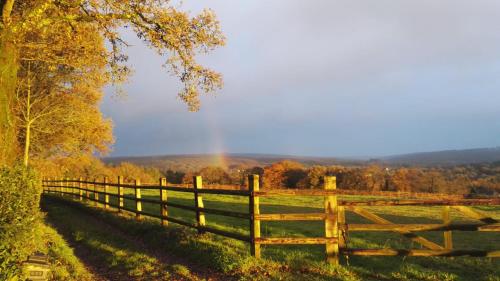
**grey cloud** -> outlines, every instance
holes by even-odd
[[[117,143],[115,154],[198,153],[224,149],[230,152],[266,152],[323,155],[358,155],[389,154],[425,150],[498,145],[500,126],[496,124],[500,114],[496,108],[500,101],[498,77],[500,73],[500,1],[423,0],[403,1],[390,0],[308,1],[289,0],[273,1],[248,1],[214,0],[210,1],[185,1],[186,7],[194,12],[210,6],[218,15],[228,40],[227,46],[201,58],[204,63],[222,72],[225,77],[225,87],[216,98],[204,96],[202,110],[198,113],[187,113],[184,106],[175,97],[180,85],[161,68],[162,59],[146,49],[130,34],[125,35],[137,46],[129,50],[136,73],[128,87],[130,97],[122,102],[104,101],[103,110],[116,121]],[[140,145],[137,130],[148,136],[146,144]],[[474,137],[468,136],[467,131],[474,132]]]

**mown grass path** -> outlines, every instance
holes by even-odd
[[[194,264],[183,258],[151,247],[139,237],[135,237],[114,227],[84,211],[53,200],[44,200],[42,206],[47,215],[47,220],[69,243],[74,249],[75,254],[88,268],[98,280],[228,280],[232,278]]]

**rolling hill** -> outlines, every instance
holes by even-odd
[[[368,158],[362,160],[353,158],[317,157],[264,154],[209,154],[175,155],[142,156],[126,157],[113,157],[103,158],[103,161],[108,164],[115,165],[121,162],[129,162],[144,166],[153,166],[163,170],[192,171],[200,169],[207,166],[220,166],[228,168],[247,168],[257,166],[265,166],[283,160],[292,160],[302,163],[307,166],[316,165],[343,165],[347,166],[358,165],[363,165],[371,163],[379,163],[385,165],[435,166],[445,166],[469,164],[500,162],[500,147],[494,148],[484,148],[460,150],[451,150],[405,154],[375,158],[368,160]]]
[[[451,150],[405,154],[386,157],[382,157],[381,160],[385,163],[393,165],[408,165],[431,166],[444,165],[442,166],[484,163],[499,162],[500,160],[500,147],[494,148],[484,148],[460,150]]]
[[[365,161],[338,158],[328,157],[315,157],[299,156],[260,154],[199,154],[197,155],[172,155],[150,156],[118,157],[113,157],[103,158],[103,161],[108,164],[115,165],[121,162],[129,162],[143,166],[153,166],[162,170],[190,171],[197,170],[207,166],[221,166],[227,168],[239,168],[237,167],[248,168],[258,166],[266,166],[284,160],[292,160],[302,163],[307,166],[314,165],[356,165],[363,164]]]

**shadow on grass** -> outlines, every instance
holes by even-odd
[[[259,262],[250,258],[248,245],[241,242],[212,235],[198,235],[192,230],[172,225],[167,228],[161,227],[157,220],[149,220],[139,223],[131,219],[80,204],[56,198],[48,197],[43,200],[49,203],[53,201],[55,204],[46,207],[49,211],[49,219],[52,212],[60,213],[52,219],[62,221],[53,223],[70,229],[67,235],[76,241],[78,235],[68,225],[77,224],[75,218],[82,220],[84,225],[78,227],[82,234],[97,231],[104,232],[101,243],[112,248],[107,248],[100,245],[94,246],[98,253],[103,252],[104,261],[113,260],[115,255],[105,254],[121,248],[122,243],[130,244],[128,238],[121,242],[119,237],[115,237],[115,233],[126,232],[128,237],[143,241],[149,247],[160,251],[174,253],[196,263],[199,266],[226,273],[223,277],[214,280],[230,280],[229,275],[235,275],[242,280],[428,280],[499,280],[493,278],[500,275],[498,260],[472,258],[394,257],[349,257],[349,266],[333,267],[323,264],[324,248],[320,247],[297,246],[293,247],[273,246],[263,247],[263,257],[278,261],[278,263],[265,261]],[[407,240],[398,234],[381,232],[367,233],[354,233],[351,238],[351,244],[363,248],[377,248],[381,246],[404,247],[408,246]],[[322,235],[322,224],[312,227],[302,222],[275,224],[269,224],[267,230],[263,226],[263,233],[270,235],[278,235],[303,231],[309,231],[313,235]],[[304,212],[311,211],[318,212],[316,208],[299,207],[276,205],[267,205],[268,212]],[[240,227],[248,230],[248,221],[242,220],[236,226],[222,216],[207,217],[207,222],[229,227]],[[230,210],[242,210],[248,205],[241,203],[216,201],[212,207]],[[185,219],[194,218],[194,213],[182,210],[175,211],[172,207],[168,213]],[[129,247],[125,250],[139,253],[158,260],[161,255],[149,252],[145,253],[141,247]],[[382,216],[394,222],[411,222],[412,218],[387,214]],[[172,199],[175,203],[193,205],[192,200],[181,198]],[[158,212],[158,206],[144,204],[143,209],[149,212]],[[159,266],[156,261],[149,261],[138,256],[139,263],[151,264],[152,267]],[[134,272],[134,266],[117,265],[117,269]],[[348,220],[362,223],[364,219],[352,215]],[[94,220],[105,221],[108,228],[103,228]],[[270,279],[255,279],[258,275]],[[159,280],[151,277],[143,280]],[[342,263],[346,266],[347,262],[344,258]],[[488,245],[494,248],[499,245]],[[94,225],[92,229],[86,225]],[[112,234],[106,236],[107,231]]]
[[[187,263],[186,260],[154,249],[143,242],[140,236],[134,235],[140,233],[140,224],[130,233],[126,233],[115,225],[123,225],[126,219],[118,217],[113,214],[104,214],[82,205],[53,197],[44,197],[42,201],[42,209],[47,212],[47,222],[53,226],[69,243],[74,249],[75,255],[97,276],[105,280],[198,280],[202,277],[213,275],[197,266],[193,272],[192,264]],[[113,223],[109,224],[107,220],[102,220],[106,216],[115,216]],[[157,237],[166,237],[161,235]]]

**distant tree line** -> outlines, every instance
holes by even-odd
[[[157,183],[160,177],[165,177],[157,168],[151,167],[144,167],[127,162],[123,162],[116,165],[107,165],[95,157],[89,156],[82,156],[77,158],[70,158],[62,157],[49,162],[43,161],[37,164],[39,170],[44,177],[58,178],[62,177],[67,178],[86,178],[91,180],[95,179],[102,181],[104,177],[107,177],[114,182],[118,176],[123,176],[125,182],[131,183],[134,179],[139,179],[144,183]]]
[[[372,164],[361,166],[323,166],[317,165],[307,167],[300,163],[293,161],[285,160],[263,167],[257,167],[246,168],[237,166],[226,169],[214,166],[209,166],[193,172],[175,172],[169,169],[164,173],[170,183],[192,183],[192,175],[201,175],[207,184],[237,185],[246,185],[246,179],[248,174],[257,174],[261,176],[261,185],[266,189],[289,188],[323,188],[323,176],[337,176],[337,188],[370,191],[395,191],[463,194],[481,194],[492,195],[500,193],[500,163],[456,166],[450,167],[388,167],[378,164]]]
[[[75,177],[101,178],[107,176],[112,179],[121,174],[129,182],[137,178],[146,183],[157,183],[159,177],[166,177],[168,182],[172,184],[192,184],[192,178],[196,175],[202,176],[205,185],[224,185],[247,186],[247,175],[254,174],[260,175],[262,188],[269,189],[287,188],[316,189],[323,188],[323,176],[337,176],[337,188],[368,191],[393,191],[465,194],[498,195],[500,191],[500,163],[467,165],[444,167],[387,167],[380,164],[371,164],[356,166],[322,166],[318,165],[306,166],[298,162],[288,160],[282,161],[263,167],[257,166],[251,167],[236,165],[225,168],[217,166],[207,166],[197,170],[189,171],[161,170],[154,167],[145,167],[126,162],[111,165],[107,165],[92,157],[82,157],[70,162],[66,157],[60,161],[55,160],[44,166],[39,165],[44,175]]]

